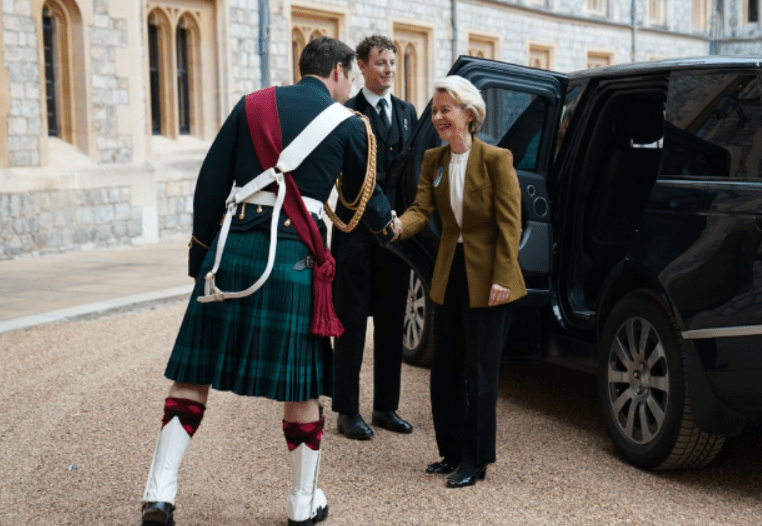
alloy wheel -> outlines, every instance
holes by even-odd
[[[657,331],[648,321],[640,317],[630,317],[618,329],[609,349],[607,378],[608,384],[608,404],[618,427],[623,436],[635,444],[647,444],[653,441],[663,427],[670,394],[669,372],[663,343]]]
[[[404,346],[411,351],[415,349],[419,346],[423,334],[426,317],[426,304],[425,289],[421,281],[417,276],[414,271],[411,270],[404,322],[403,341]]]

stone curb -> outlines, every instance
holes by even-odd
[[[187,285],[153,292],[127,296],[104,301],[87,304],[13,319],[0,322],[0,334],[16,330],[28,328],[50,323],[69,321],[97,314],[103,314],[111,311],[158,301],[188,298],[193,290],[194,284]]]

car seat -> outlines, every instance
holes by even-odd
[[[611,268],[624,257],[635,236],[640,219],[648,201],[651,190],[658,176],[662,150],[657,143],[662,138],[664,125],[663,102],[657,98],[637,98],[623,100],[615,125],[614,135],[598,163],[587,205],[587,217],[585,227],[585,250],[592,267],[586,274],[593,280],[596,291]]]

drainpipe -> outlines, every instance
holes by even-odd
[[[636,62],[636,0],[631,0],[631,62]]]
[[[259,34],[258,45],[260,61],[260,85],[262,88],[270,86],[269,61],[269,52],[268,48],[269,34],[269,5],[268,0],[259,0],[258,4],[259,12]]]
[[[457,59],[459,55],[457,50],[458,36],[457,11],[457,0],[451,0],[451,13],[452,35],[452,62],[454,63]]]
[[[719,40],[718,40],[720,32],[720,8],[721,2],[718,0],[713,1],[713,8],[711,12],[710,23],[710,42],[709,55],[719,55]]]

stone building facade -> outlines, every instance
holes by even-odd
[[[389,35],[398,45],[398,70],[395,93],[423,110],[435,79],[444,75],[459,54],[469,54],[561,71],[634,61],[721,53],[762,55],[761,0],[431,0],[424,2],[389,0],[0,0],[0,259],[130,243],[152,243],[165,236],[189,235],[192,218],[192,196],[198,170],[209,146],[226,115],[240,97],[263,86],[290,84],[299,78],[294,66],[304,44],[318,35],[333,35],[353,46],[370,33]]]

